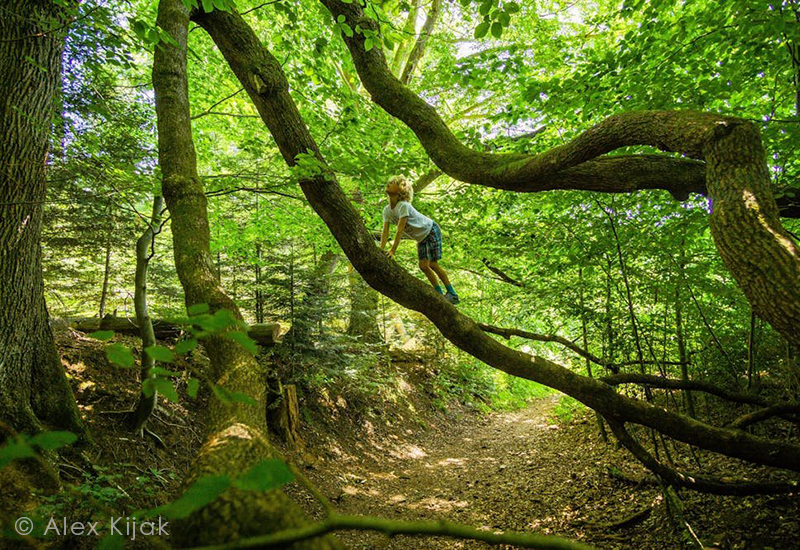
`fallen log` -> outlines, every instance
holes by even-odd
[[[95,317],[87,318],[72,318],[67,320],[67,325],[71,328],[84,332],[89,333],[99,330],[111,330],[117,333],[139,337],[140,333],[135,318],[117,317],[108,315],[101,320]],[[281,325],[276,323],[261,323],[250,325],[247,332],[248,336],[262,346],[272,346],[280,343],[282,339]],[[183,327],[165,320],[157,320],[153,319],[153,328],[156,339],[162,339],[177,338],[181,334]]]

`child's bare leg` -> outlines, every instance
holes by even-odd
[[[438,286],[438,281],[435,273],[431,268],[431,262],[426,259],[424,260],[419,260],[419,267],[423,272],[434,287]]]
[[[430,269],[431,269],[438,275],[442,282],[445,286],[449,286],[451,284],[447,274],[445,270],[439,265],[437,261],[429,262]]]

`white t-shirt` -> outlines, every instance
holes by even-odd
[[[383,211],[383,219],[384,223],[389,222],[396,225],[403,217],[408,217],[403,233],[412,238],[417,242],[420,242],[426,238],[430,232],[433,226],[433,220],[423,215],[419,212],[407,201],[399,201],[393,209],[387,204]]]

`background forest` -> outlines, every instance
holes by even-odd
[[[290,93],[333,174],[376,237],[381,228],[387,178],[401,173],[415,183],[414,207],[438,222],[444,234],[443,262],[461,298],[460,311],[508,340],[508,346],[595,376],[631,372],[710,383],[728,390],[795,402],[800,394],[800,365],[796,347],[757,315],[721,258],[708,227],[712,201],[705,195],[674,196],[664,189],[612,194],[567,189],[522,194],[463,182],[446,175],[431,160],[414,132],[372,101],[343,39],[354,31],[322,3],[285,0],[241,2],[235,7],[280,63],[290,85]],[[800,7],[796,0],[697,2],[615,0],[594,2],[391,0],[368,2],[364,10],[381,25],[381,37],[367,38],[366,49],[382,48],[393,74],[435,109],[460,141],[478,152],[539,154],[567,143],[611,115],[641,110],[697,110],[736,116],[757,125],[767,152],[770,184],[778,204],[792,204],[800,190]],[[482,411],[521,409],[550,390],[496,369],[451,345],[423,315],[402,307],[366,284],[297,184],[314,171],[313,161],[289,168],[257,110],[209,34],[193,21],[189,26],[187,79],[197,169],[207,200],[211,255],[218,280],[248,323],[279,323],[286,336],[259,361],[269,364],[271,391],[280,397],[284,385],[297,385],[302,409],[314,396],[340,392],[361,404],[395,395],[398,358],[429,365],[429,397],[439,409],[464,406]],[[71,8],[53,124],[41,238],[44,288],[50,319],[65,325],[83,317],[135,317],[136,240],[148,229],[161,185],[153,76],[153,53],[175,41],[156,22],[158,3],[147,0],[87,0]],[[165,210],[148,245],[147,302],[153,319],[177,319],[185,316],[186,300],[175,266],[170,212]],[[678,392],[657,398],[694,418],[701,403],[707,416],[725,415],[692,392]],[[757,425],[752,433],[798,441],[797,413],[789,425]],[[421,280],[413,243],[404,240],[394,260]],[[611,155],[650,154],[656,147],[619,147]],[[578,402],[564,399],[557,412],[570,419]],[[796,218],[781,221],[794,240],[800,232]],[[203,8],[229,9],[230,1],[202,0]],[[627,389],[624,394],[651,399],[650,390]]]

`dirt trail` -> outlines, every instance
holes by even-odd
[[[579,413],[571,422],[559,421],[553,412],[559,397],[553,396],[535,402],[522,411],[484,415],[466,414],[458,421],[436,422],[414,429],[401,429],[381,436],[367,419],[357,435],[342,427],[340,433],[317,434],[310,446],[322,459],[307,473],[341,513],[370,515],[403,520],[443,519],[482,528],[556,535],[607,549],[660,549],[682,548],[680,535],[674,530],[658,486],[630,481],[644,478],[647,472],[624,451],[601,441],[592,415]],[[686,518],[708,548],[739,550],[754,548],[795,549],[800,538],[800,497],[723,497],[682,491]],[[498,548],[481,542],[436,538],[390,537],[372,532],[343,532],[338,534],[352,549],[478,549]],[[291,491],[311,509],[319,509],[308,495],[296,488]],[[705,468],[714,467],[710,458],[701,455]],[[644,511],[638,520],[629,523],[624,520]],[[757,475],[755,467],[746,466],[747,475]]]
[[[394,445],[368,438],[357,445],[366,452],[360,457],[342,454],[336,462],[342,467],[333,481],[327,476],[315,475],[341,512],[365,514],[401,519],[445,519],[488,529],[522,530],[549,533],[575,517],[574,502],[573,478],[563,463],[562,452],[552,446],[554,432],[562,429],[554,420],[553,410],[558,401],[557,395],[534,402],[528,409],[510,413],[495,413],[482,417],[474,416],[443,433],[430,430],[416,435],[414,443],[399,438]],[[354,549],[381,548],[412,549],[423,548],[490,548],[483,543],[445,539],[398,537],[390,540],[383,535],[359,533],[341,535]],[[564,479],[554,479],[558,472],[563,472]],[[331,487],[329,482],[338,480],[338,487]]]

